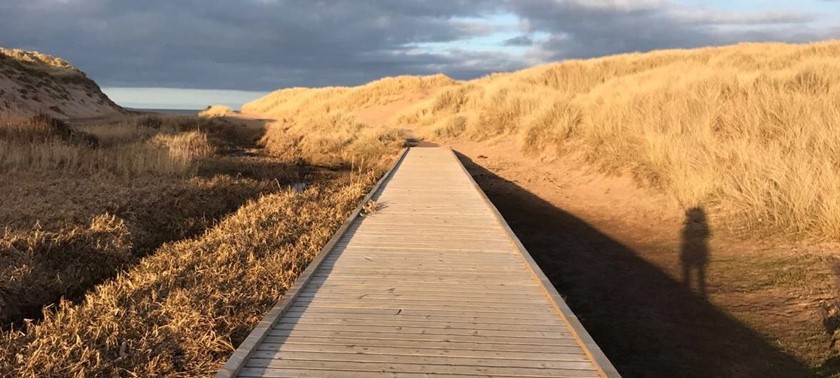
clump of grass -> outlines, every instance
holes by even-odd
[[[373,199],[369,200],[364,204],[360,213],[361,216],[365,216],[370,215],[376,212],[382,208],[384,207],[382,203],[378,203]]]
[[[457,117],[453,117],[448,120],[445,125],[441,127],[434,130],[434,135],[441,138],[454,138],[460,136],[466,129],[467,122],[466,117],[459,116]]]
[[[200,237],[166,245],[126,273],[100,286],[77,305],[64,301],[53,311],[47,311],[42,322],[0,335],[0,374],[25,377],[48,376],[205,376],[213,374],[269,308],[283,294],[331,236],[375,180],[374,174],[367,174],[336,185],[316,185],[301,192],[289,191],[265,196],[248,204]]]
[[[209,140],[206,134],[198,131],[191,131],[172,135],[157,135],[152,139],[152,143],[166,148],[171,158],[175,160],[192,161],[208,157],[214,153],[214,149]]]

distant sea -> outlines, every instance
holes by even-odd
[[[127,110],[141,112],[155,113],[159,113],[177,115],[194,115],[203,109],[162,109],[140,108],[126,108]]]

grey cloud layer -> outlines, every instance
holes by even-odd
[[[650,3],[629,7],[615,1],[514,1],[506,2],[475,0],[426,1],[368,1],[192,0],[121,0],[0,0],[0,45],[35,49],[64,57],[106,86],[149,86],[267,90],[286,86],[353,85],[387,75],[443,72],[457,78],[470,78],[493,71],[515,69],[531,62],[514,56],[472,51],[418,52],[414,45],[429,42],[449,42],[493,32],[493,25],[469,21],[504,12],[517,13],[527,31],[547,33],[549,39],[538,42],[527,33],[501,43],[510,46],[532,46],[551,58],[581,57],[668,47],[688,47],[729,42],[740,38],[804,40],[832,32],[797,29],[796,37],[790,37],[790,25],[808,23],[807,15],[753,14],[736,17],[718,14],[680,13],[671,3]],[[781,24],[777,29],[752,30],[722,38],[710,25]]]

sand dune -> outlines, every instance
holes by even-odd
[[[44,114],[59,118],[82,118],[107,116],[122,112],[121,108],[109,99],[100,89],[98,85],[81,71],[62,59],[35,52],[0,48],[0,114],[12,117],[23,117],[38,114]]]

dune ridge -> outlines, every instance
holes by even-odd
[[[87,77],[84,73],[63,59],[36,52],[4,48],[0,47],[0,113],[8,118],[26,117],[39,114],[65,119],[109,116],[123,112],[122,108],[109,99],[95,82]]]

